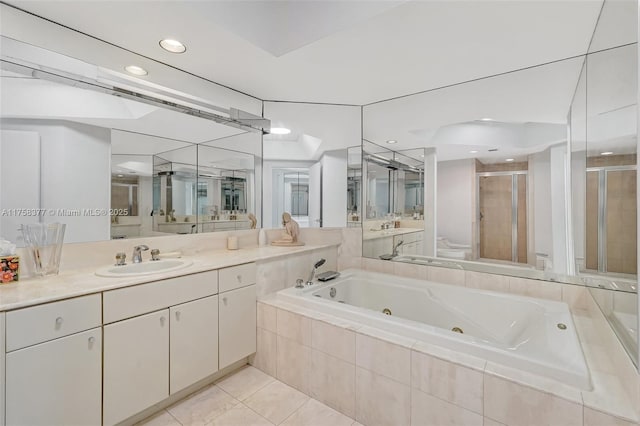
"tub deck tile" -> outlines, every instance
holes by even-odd
[[[633,423],[637,423],[640,419],[637,412],[633,409],[634,405],[627,394],[619,378],[614,375],[596,371],[591,374],[594,390],[590,392],[582,392],[585,408],[591,409],[612,415]],[[635,405],[637,408],[638,402]]]
[[[581,391],[577,388],[570,386],[558,381],[494,363],[489,361],[485,369],[485,377],[495,377],[508,380],[510,382],[563,399],[569,402],[582,405],[583,401]]]
[[[483,410],[483,372],[468,368],[427,355],[412,351],[412,378],[411,383],[412,389],[416,389],[462,408],[469,410],[482,416]]]
[[[411,389],[411,426],[437,425],[466,426],[483,426],[483,416],[465,409],[425,393],[417,389]]]
[[[464,353],[452,350],[424,342],[418,341],[413,345],[412,350],[415,352],[432,356],[448,362],[456,364],[482,372],[484,373],[487,362],[485,359]]]
[[[367,336],[360,334],[356,334],[356,365],[406,385],[410,385],[411,381],[411,353],[410,349],[380,339]]]
[[[489,374],[485,374],[484,387],[484,415],[507,425],[530,426],[546,425],[583,426],[583,407],[581,403],[572,402],[565,399]]]

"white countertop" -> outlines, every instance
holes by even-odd
[[[424,232],[424,230],[420,228],[391,228],[383,230],[375,230],[365,229],[363,232],[363,241],[387,237],[392,237],[398,235],[402,235],[417,232]]]
[[[25,279],[16,283],[0,285],[0,312],[109,290],[186,275],[247,263],[275,258],[292,254],[329,247],[334,245],[304,245],[306,246],[286,247],[266,246],[260,247],[244,248],[237,250],[214,250],[191,256],[184,256],[185,259],[192,260],[193,264],[188,267],[173,271],[135,277],[100,277],[94,274],[100,267],[64,271],[57,275]],[[103,267],[110,266],[106,263]]]

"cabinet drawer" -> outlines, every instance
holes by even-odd
[[[247,264],[240,265],[219,270],[219,278],[220,280],[219,291],[223,292],[247,286],[256,283],[257,268],[255,263],[249,263]]]
[[[99,293],[92,295],[10,311],[6,315],[6,351],[8,352],[96,327],[101,326],[101,298]]]
[[[103,293],[104,319],[105,324],[140,315],[218,293],[218,271],[210,271],[134,286],[128,287]]]

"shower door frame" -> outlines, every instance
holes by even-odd
[[[598,254],[597,252],[598,266],[597,271],[603,273],[607,273],[607,222],[606,218],[607,208],[607,175],[609,171],[637,171],[637,165],[620,165],[618,166],[608,166],[586,167],[585,178],[587,173],[592,172],[598,172],[598,200],[597,235],[598,241],[597,246]],[[585,252],[585,266],[586,264],[586,250]],[[585,237],[587,232],[585,228]]]
[[[524,262],[518,262],[518,203],[519,199],[518,194],[518,175],[526,175],[525,184],[525,200],[527,204],[527,208],[525,208],[525,216],[528,223],[528,195],[529,191],[528,170],[520,170],[516,171],[476,172],[476,221],[478,225],[476,228],[476,252],[479,259],[499,260],[500,259],[483,258],[480,256],[481,238],[480,240],[481,231],[480,190],[480,181],[481,177],[503,176],[512,176],[512,181],[511,188],[512,192],[511,201],[511,222],[512,231],[511,240],[512,244],[511,251],[511,262],[516,263],[526,263]]]

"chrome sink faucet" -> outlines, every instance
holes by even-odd
[[[132,257],[132,262],[134,263],[138,263],[142,262],[142,254],[141,256],[142,251],[146,251],[149,250],[149,247],[145,245],[139,245],[134,247]]]

